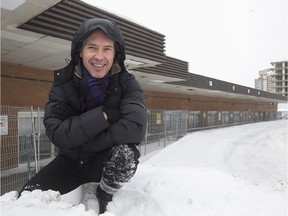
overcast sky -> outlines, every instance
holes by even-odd
[[[272,67],[271,62],[278,61],[288,60],[288,45],[287,41],[288,35],[288,9],[287,0],[194,0],[190,1],[184,0],[171,1],[163,0],[147,0],[143,1],[127,0],[84,0],[88,3],[123,17],[165,35],[166,37],[166,55],[172,57],[189,62],[189,72],[198,74],[250,87],[254,87],[254,79],[258,78],[258,71]]]

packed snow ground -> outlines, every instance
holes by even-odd
[[[288,120],[267,122],[194,132],[174,143],[150,157],[143,157],[136,173],[131,181],[115,194],[113,201],[108,206],[108,211],[102,216],[232,216],[287,216],[287,126]],[[86,184],[71,193],[61,197],[58,192],[52,191],[43,192],[38,190],[31,192],[26,192],[17,200],[17,191],[12,191],[1,196],[1,216],[20,216],[24,215],[35,216],[97,216],[97,204],[94,192],[96,184]],[[81,204],[74,204],[81,200]],[[69,199],[74,205],[68,203]]]

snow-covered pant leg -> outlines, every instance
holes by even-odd
[[[40,189],[44,191],[51,189],[60,192],[60,194],[64,194],[69,192],[81,185],[81,181],[78,175],[79,166],[74,162],[62,155],[58,155],[56,158],[43,168],[25,184],[19,192],[19,197],[24,190],[33,191],[31,190]]]
[[[100,183],[101,188],[108,193],[113,194],[119,189],[124,185],[122,184],[129,182],[135,173],[139,162],[138,160],[140,156],[140,154],[135,144],[131,144],[127,145],[126,143],[122,145],[117,145],[112,148],[110,152],[110,157],[104,162],[104,166]]]

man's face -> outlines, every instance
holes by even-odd
[[[115,49],[113,40],[106,36],[105,33],[100,30],[97,29],[90,34],[88,38],[84,41],[80,55],[82,59],[84,67],[86,68],[91,75],[95,78],[102,78],[108,73],[112,66],[115,54]]]

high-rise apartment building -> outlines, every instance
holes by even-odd
[[[288,78],[288,61],[281,61],[277,62],[273,62],[270,64],[274,67],[259,71],[259,77],[255,82],[255,88],[272,93],[278,94],[280,95],[287,96]]]
[[[255,79],[255,88],[259,89],[260,90],[267,91],[273,93],[275,93],[274,82],[274,77],[273,75],[275,74],[273,69],[271,68],[267,69],[266,69],[259,71],[259,77],[256,81]]]
[[[280,94],[284,96],[287,96],[288,78],[288,61],[283,61],[279,62],[274,62],[270,63],[274,66],[274,80],[275,86],[274,86],[276,95],[277,94]]]

